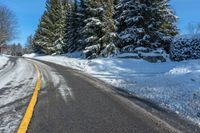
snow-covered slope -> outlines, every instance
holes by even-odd
[[[163,63],[150,63],[142,60],[130,59],[109,58],[105,59],[103,58],[91,60],[85,60],[77,58],[70,58],[62,56],[37,56],[36,59],[48,61],[70,67],[76,69],[80,70],[100,79],[114,86],[122,88],[131,92],[138,96],[151,101],[163,107],[171,110],[182,116],[183,116],[195,122],[200,124],[200,64],[200,60],[194,60],[179,62],[170,62],[170,61]]]

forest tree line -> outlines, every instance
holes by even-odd
[[[46,0],[46,9],[41,18],[37,29],[33,38],[33,46],[34,52],[41,53],[49,55],[66,53],[78,51],[82,51],[86,58],[106,57],[115,53],[133,52],[137,48],[143,47],[149,49],[149,51],[162,48],[167,52],[169,51],[170,43],[173,37],[178,34],[176,23],[177,18],[174,14],[174,12],[171,8],[168,0],[98,0]]]

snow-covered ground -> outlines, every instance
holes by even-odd
[[[34,66],[28,62],[22,59],[12,60],[13,61],[9,60],[8,62],[8,58],[4,56],[4,57],[0,56],[0,65],[5,67],[0,67],[0,132],[3,133],[11,133],[15,132],[22,118],[30,98],[31,98],[35,86],[36,80],[36,76]]]
[[[76,69],[80,70],[100,79],[114,86],[122,88],[129,91],[134,94],[138,96],[151,101],[159,105],[193,121],[200,126],[200,60],[191,60],[179,62],[174,62],[168,61],[164,63],[151,63],[141,60],[131,59],[109,58],[103,58],[91,60],[86,60],[78,58],[71,58],[63,56],[37,56],[34,54],[30,55],[24,55],[27,57],[36,58],[36,59],[48,61],[59,64]]]
[[[6,56],[4,56],[0,55],[0,69],[7,63],[8,59]]]

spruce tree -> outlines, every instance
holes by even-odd
[[[113,17],[112,10],[113,2],[109,0],[85,0],[86,10],[86,14],[85,25],[83,29],[84,40],[84,44],[86,47],[84,52],[87,59],[88,58],[95,58],[99,56],[106,56],[112,53],[112,52],[115,48],[114,44],[113,43],[113,39],[115,35],[113,32],[114,32],[114,23],[112,17]]]
[[[78,5],[77,0],[75,0],[74,3],[69,4],[69,10],[67,16],[67,29],[66,27],[67,35],[66,33],[67,42],[68,52],[73,52],[77,50],[78,48],[77,39],[78,41],[78,36],[79,32],[78,34],[79,23],[81,23],[81,22],[77,20],[79,19],[78,12]]]
[[[50,49],[51,53],[57,53],[59,54],[63,52],[63,50],[62,48],[64,44],[63,39],[63,26],[64,28],[63,22],[63,18],[62,1],[60,0],[48,0],[47,2],[46,9],[47,7],[47,11],[49,14],[49,20],[50,20],[48,24],[49,28],[49,34],[48,32],[50,39],[51,37],[51,44],[53,47],[53,49]]]
[[[49,48],[51,49],[51,45],[50,47],[51,41],[48,35],[49,31],[47,23],[49,22],[48,17],[48,13],[49,12],[45,11],[41,18],[41,19],[35,34],[34,37],[34,41],[33,39],[34,45],[34,51],[37,53],[51,54]]]
[[[67,16],[66,21],[67,19],[66,24],[65,30],[66,32],[65,36],[66,48],[66,52],[70,52],[79,51],[83,50],[85,47],[83,45],[83,39],[82,35],[83,27],[85,23],[84,24],[85,11],[85,7],[83,0],[79,1],[78,0],[74,0],[74,2],[72,3],[68,3],[68,8],[66,18]]]
[[[76,37],[74,41],[74,42],[76,45],[76,50],[78,51],[82,51],[86,48],[85,47],[83,43],[84,38],[83,37],[83,29],[85,25],[85,22],[84,21],[86,17],[86,6],[84,2],[84,0],[80,0],[80,2],[79,2],[76,0],[75,7],[75,11],[74,9],[75,14],[75,18],[76,18],[74,22],[75,22],[75,29]]]
[[[117,31],[119,40],[117,42],[117,46],[124,51],[128,52],[132,51],[137,47],[145,47],[151,49],[161,48],[165,48],[169,47],[170,38],[176,35],[177,33],[177,29],[175,24],[176,20],[176,18],[173,14],[173,12],[170,8],[169,4],[169,0],[150,0],[152,1],[146,0],[122,0],[117,3],[115,10],[116,9],[115,17],[117,26]]]
[[[65,8],[63,4],[64,1],[58,0],[47,0],[46,5],[46,10],[43,15],[41,19],[41,21],[36,32],[35,38],[36,46],[37,44],[41,46],[42,50],[45,54],[51,54],[55,53],[58,54],[63,53],[63,48],[65,44],[64,41],[65,30],[64,29],[66,22]]]
[[[116,38],[116,28],[113,17],[114,13],[114,1],[112,0],[104,0],[103,3],[103,7],[105,11],[105,17],[103,21],[105,22],[105,26],[104,31],[105,29],[105,33],[102,37],[101,40],[103,44],[103,48],[101,52],[100,56],[105,57],[106,57],[112,54],[117,52],[116,45],[115,47],[114,41]]]
[[[62,22],[61,27],[61,31],[62,45],[62,50],[64,53],[68,52],[68,47],[67,36],[68,38],[67,33],[68,33],[67,30],[68,24],[67,26],[68,22],[68,18],[67,17],[70,11],[70,5],[68,0],[62,0],[62,7],[61,5],[62,11],[62,17],[61,24]]]
[[[34,52],[33,49],[33,36],[31,35],[30,34],[27,38],[25,45],[24,51],[27,55],[27,53],[31,53]]]

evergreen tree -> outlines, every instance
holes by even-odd
[[[98,56],[106,56],[110,54],[111,54],[115,47],[113,43],[113,39],[115,35],[113,32],[114,32],[114,23],[112,18],[113,16],[113,10],[112,12],[113,6],[113,2],[110,0],[87,0],[85,1],[86,7],[86,18],[85,23],[86,23],[83,30],[84,40],[84,44],[86,47],[84,52],[87,59],[88,58],[95,58]]]
[[[63,4],[64,1],[58,0],[47,0],[46,5],[46,10],[43,15],[41,19],[41,21],[36,32],[35,37],[35,45],[39,45],[42,49],[41,51],[42,51],[46,54],[51,54],[56,53],[58,54],[63,53],[63,48],[65,44],[64,42],[65,28],[66,21],[65,8]]]
[[[67,45],[68,49],[67,47],[68,52],[74,52],[77,48],[76,39],[77,41],[77,33],[78,35],[77,30],[79,21],[78,23],[77,18],[77,7],[78,9],[77,1],[75,0],[73,4],[69,4],[69,8],[67,18],[67,26],[66,30],[67,32],[66,36],[67,40]]]
[[[107,56],[117,52],[116,49],[117,51],[115,44],[114,45],[114,41],[116,38],[116,28],[113,17],[114,15],[114,1],[112,0],[105,0],[103,1],[103,5],[105,12],[105,17],[103,21],[105,22],[105,33],[101,39],[101,40],[103,44],[103,48],[100,55],[104,57],[108,57]]]
[[[27,38],[27,40],[25,44],[25,47],[24,51],[27,55],[27,53],[32,53],[33,51],[33,36],[31,35],[30,34]]]
[[[76,0],[74,1],[76,1],[75,4],[75,11],[74,9],[75,15],[75,29],[76,37],[74,41],[74,43],[76,46],[76,50],[78,51],[82,51],[86,48],[85,47],[83,43],[84,38],[83,37],[83,29],[85,25],[84,19],[85,21],[86,17],[86,6],[84,2],[84,0],[80,0],[80,2],[79,2]]]
[[[63,48],[63,52],[67,53],[69,48],[69,39],[68,41],[69,35],[68,33],[69,27],[70,16],[69,18],[70,15],[69,15],[71,12],[71,3],[67,0],[63,0],[62,2],[63,16],[62,23],[63,21],[63,30],[62,28],[63,32],[63,41],[64,43]]]
[[[169,0],[150,0],[152,1],[146,0],[120,0],[116,7],[116,12],[115,16],[117,24],[118,29],[117,30],[119,40],[117,42],[117,46],[124,51],[129,51],[129,52],[133,50],[137,47],[146,47],[152,49],[169,47],[170,38],[176,35],[177,33],[177,29],[175,24],[176,20],[176,18],[173,14],[173,12],[170,8],[169,4]]]
[[[46,10],[42,17],[34,37],[34,49],[38,52],[48,54],[54,54],[52,53],[60,54],[65,52],[84,51],[86,58],[95,58],[99,56],[105,57],[119,50],[129,52],[138,47],[145,47],[151,50],[159,48],[168,48],[171,37],[177,35],[177,29],[175,23],[177,18],[173,15],[173,11],[170,9],[169,0],[129,0],[73,0],[75,1],[67,0],[47,0],[46,5]],[[115,8],[115,13],[114,10],[114,4]]]
[[[66,32],[65,36],[66,48],[66,52],[70,52],[79,51],[84,49],[84,46],[82,44],[83,37],[82,36],[82,32],[84,24],[84,20],[85,12],[84,4],[83,0],[79,1],[78,0],[74,0],[74,3],[68,3],[67,19],[66,24],[65,30]]]
[[[47,11],[49,14],[49,20],[48,27],[49,32],[47,33],[51,40],[52,49],[51,47],[50,52],[51,53],[59,53],[57,54],[63,53],[63,52],[62,48],[64,44],[63,39],[63,30],[64,26],[63,19],[64,15],[63,14],[62,1],[60,0],[48,0],[46,5]]]
[[[48,13],[49,12],[45,11],[41,18],[41,19],[35,34],[34,37],[34,41],[33,39],[34,45],[34,52],[38,53],[39,51],[39,53],[50,54],[52,53],[50,49],[54,49],[51,43],[51,38],[49,36],[49,32],[50,32],[48,24],[49,22],[49,18]]]

